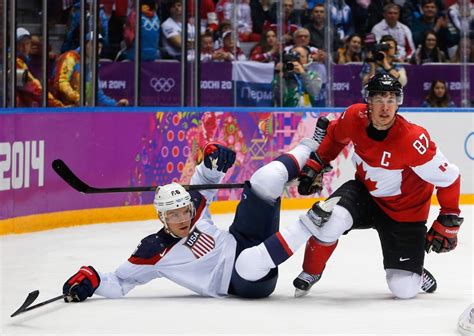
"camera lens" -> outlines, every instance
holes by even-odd
[[[289,62],[285,64],[285,69],[288,71],[293,71],[294,69],[294,64],[290,62]]]
[[[384,53],[380,52],[376,53],[376,54],[374,58],[378,61],[383,61],[383,60],[385,57]]]

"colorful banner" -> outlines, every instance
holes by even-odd
[[[236,106],[272,107],[272,90],[271,83],[273,76],[273,64],[245,61],[247,62],[214,62],[202,63],[201,76],[201,106],[234,106],[234,81],[236,86]],[[461,106],[461,90],[462,86],[461,77],[461,64],[446,64],[412,65],[404,64],[407,74],[408,82],[405,88],[404,107],[420,107],[427,94],[430,87],[431,81],[440,79],[448,82],[449,93],[456,106]],[[180,63],[160,61],[142,64],[141,95],[141,106],[180,106]],[[361,91],[362,87],[360,76],[361,64],[352,64],[348,65],[333,65],[332,87],[333,91],[334,107],[345,107],[356,102],[362,101]],[[117,99],[126,98],[133,102],[133,82],[134,66],[133,62],[124,62],[120,63],[104,62],[100,69],[101,86],[107,94]],[[320,64],[313,64],[322,77],[324,84],[318,103],[318,107],[326,106],[325,100],[327,96],[327,78],[326,69]],[[474,102],[474,65],[469,65],[470,77],[470,99]],[[188,80],[188,104],[192,103],[192,80]],[[189,78],[193,78],[191,69]]]
[[[50,113],[28,113],[0,114],[0,219],[67,210],[152,203],[153,192],[84,195],[74,190],[58,177],[51,167],[52,160],[62,159],[78,176],[91,186],[102,187],[118,187],[159,185],[177,181],[184,183],[189,182],[196,163],[202,159],[200,148],[209,141],[217,140],[236,150],[237,158],[235,166],[227,173],[225,181],[236,183],[248,180],[254,171],[295,144],[304,136],[312,135],[317,113],[271,112],[261,112],[235,113],[223,110],[207,112],[203,109],[169,112],[149,109],[145,112],[143,108],[118,110],[111,112],[100,112],[81,109],[79,113],[68,109],[49,109]],[[219,190],[219,198],[226,200],[239,199],[240,190]],[[297,196],[296,190],[289,190],[286,195]]]

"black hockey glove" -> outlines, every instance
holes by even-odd
[[[77,302],[83,301],[87,299],[87,297],[91,297],[100,284],[100,278],[98,274],[95,269],[91,266],[82,266],[80,270],[65,282],[63,286],[63,294],[65,295],[64,299],[67,303],[72,301]]]
[[[425,250],[428,254],[431,251],[438,253],[448,252],[454,249],[457,245],[457,236],[460,226],[463,222],[464,219],[456,215],[439,215],[428,232],[426,236]]]
[[[219,171],[226,173],[229,168],[231,168],[235,161],[236,157],[236,153],[232,150],[224,146],[217,143],[212,142],[207,144],[204,148],[204,165],[211,170],[215,167]]]
[[[299,176],[299,180],[298,191],[300,195],[311,195],[315,193],[319,193],[322,189],[323,178],[323,174],[333,169],[331,166],[326,164],[318,157],[316,153],[311,152],[310,157],[301,171]]]

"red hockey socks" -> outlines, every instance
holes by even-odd
[[[306,245],[303,266],[303,271],[310,274],[321,274],[325,267],[327,262],[331,256],[337,245],[338,241],[329,246],[323,245],[313,236],[308,241]]]

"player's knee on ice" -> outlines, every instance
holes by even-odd
[[[404,270],[392,269],[386,269],[386,277],[387,283],[391,291],[397,298],[402,299],[408,299],[415,298],[420,291],[421,287],[422,279],[420,275],[409,271]]]

